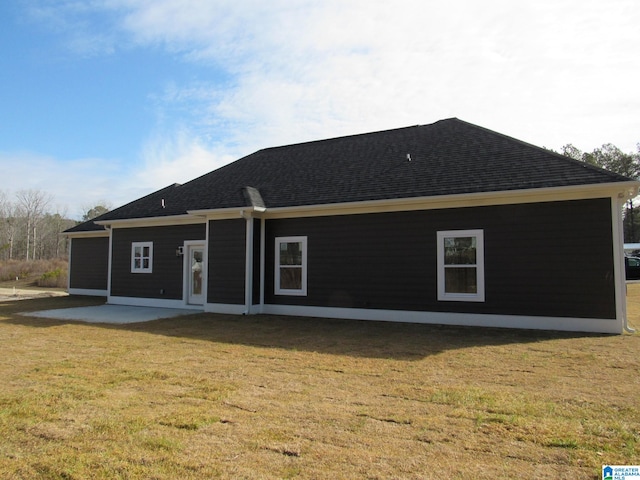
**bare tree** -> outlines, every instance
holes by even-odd
[[[26,219],[26,260],[29,260],[30,250],[33,250],[32,260],[36,258],[37,234],[37,228],[38,222],[42,217],[45,211],[46,206],[51,202],[52,196],[41,191],[31,190],[19,190],[16,195],[18,201],[18,205],[23,209]]]
[[[4,192],[0,192],[0,252],[4,259],[13,259],[16,252],[16,243],[17,245],[20,230],[23,224],[23,217],[21,209],[17,204],[10,202]]]

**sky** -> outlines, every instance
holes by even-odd
[[[627,153],[637,152],[640,132],[640,4],[635,0],[180,0],[2,0],[0,8],[0,192],[10,199],[19,190],[38,190],[51,195],[49,210],[79,220],[88,209],[106,202],[112,209],[173,183],[184,183],[262,148],[422,124],[455,117],[557,152],[570,143],[586,152],[611,142]]]

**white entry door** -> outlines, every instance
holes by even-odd
[[[187,245],[187,290],[188,294],[187,301],[189,304],[202,305],[204,304],[204,271],[205,267],[204,260],[204,245]]]

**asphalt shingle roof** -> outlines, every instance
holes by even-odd
[[[452,117],[430,124],[264,149],[182,185],[172,185],[103,215],[98,220],[112,220],[155,217],[186,214],[188,210],[219,209],[255,205],[269,208],[329,204],[376,200],[585,185],[628,181],[629,179]],[[74,228],[94,229],[84,224]]]

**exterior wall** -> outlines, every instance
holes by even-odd
[[[611,198],[392,213],[271,220],[266,221],[265,304],[432,312],[597,319],[616,319],[613,246],[612,239]],[[478,229],[484,230],[485,303],[437,301],[436,231]],[[303,297],[274,295],[274,237],[298,235],[308,236],[308,295]]]
[[[92,237],[88,238],[71,238],[69,274],[69,287],[71,294],[75,291],[91,291],[104,292],[105,296],[108,286],[108,271],[109,237]]]
[[[176,249],[189,240],[204,240],[206,235],[205,223],[176,226],[129,228],[112,229],[112,252],[111,297],[133,297],[154,299],[183,300],[183,256],[176,256]],[[153,242],[153,264],[152,273],[131,273],[131,251],[133,242]]]
[[[238,219],[210,221],[209,228],[208,261],[208,280],[207,303],[215,304],[244,305],[245,301],[245,290],[246,220],[240,218]]]

